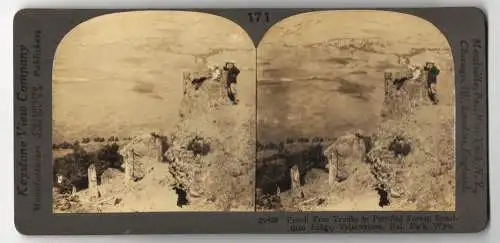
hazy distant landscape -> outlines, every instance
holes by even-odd
[[[255,53],[252,42],[240,27],[222,18],[194,13],[169,13],[161,12],[138,12],[107,15],[92,19],[79,25],[65,37],[59,46],[55,55],[53,79],[53,111],[54,141],[59,142],[89,136],[114,136],[125,137],[159,128],[166,131],[171,130],[176,122],[182,97],[182,72],[196,70],[211,64],[222,65],[225,60],[233,60],[242,67],[241,79],[240,83],[243,99],[254,99]],[[244,102],[242,106],[255,105]]]

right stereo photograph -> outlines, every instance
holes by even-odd
[[[257,131],[256,211],[455,211],[455,150],[454,146],[455,102],[453,59],[450,46],[445,36],[431,22],[412,15],[386,11],[321,11],[295,15],[279,22],[269,29],[257,47]]]

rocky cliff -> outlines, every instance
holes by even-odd
[[[244,107],[231,104],[226,94],[225,83],[225,75],[219,78],[212,78],[208,71],[183,73],[184,93],[179,114],[180,120],[171,138],[172,144],[165,155],[174,179],[173,187],[186,191],[189,203],[214,203],[219,210],[229,211],[238,210],[253,210],[255,157],[255,142],[254,138],[255,128],[254,121]]]

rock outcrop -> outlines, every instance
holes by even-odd
[[[183,74],[184,92],[179,115],[180,119],[171,138],[171,145],[165,154],[166,160],[170,167],[170,171],[174,179],[172,187],[183,190],[187,192],[187,200],[191,203],[214,203],[219,210],[232,211],[236,210],[253,211],[254,200],[255,142],[253,138],[255,126],[251,114],[242,114],[242,108],[232,105],[227,98],[225,86],[225,74],[220,77],[214,77],[211,72],[203,72]]]
[[[136,181],[144,178],[157,161],[157,156],[158,150],[157,141],[158,135],[152,133],[150,134],[145,134],[138,136],[134,137],[131,141],[122,146],[119,151],[120,154],[123,158],[124,163],[122,164],[122,168],[126,173],[126,181]],[[167,143],[167,139],[164,137],[162,137],[162,144],[163,142],[168,149]]]
[[[426,84],[427,73],[423,70],[416,76],[415,71],[408,68],[402,68],[398,70],[392,70],[386,71],[384,75],[385,81],[385,95],[383,107],[381,112],[382,122],[371,137],[373,146],[367,154],[367,161],[370,165],[371,171],[377,182],[376,188],[387,192],[389,196],[396,197],[400,197],[405,190],[403,187],[404,180],[403,175],[406,167],[405,162],[405,157],[410,155],[414,139],[407,131],[413,130],[410,117],[418,108],[430,103],[429,101]]]
[[[402,198],[400,204],[407,207],[428,208],[449,208],[449,201],[447,196],[440,197],[432,196],[440,191],[446,190],[453,195],[452,186],[446,184],[447,179],[437,179],[441,175],[450,176],[453,162],[451,134],[453,127],[448,120],[442,120],[443,124],[436,124],[422,123],[422,112],[430,112],[425,106],[431,105],[426,86],[426,74],[423,70],[420,76],[415,77],[413,70],[403,68],[398,70],[391,70],[385,73],[385,97],[381,115],[383,119],[373,133],[366,136],[359,136],[359,132],[349,133],[337,139],[325,149],[325,154],[329,160],[328,168],[330,172],[329,184],[339,188],[346,179],[349,188],[366,188],[366,176],[354,171],[366,171],[367,166],[373,178],[370,182],[381,196],[380,206],[386,206],[395,198]],[[427,184],[431,180],[440,184],[440,190],[434,185]],[[425,201],[431,197],[435,201],[431,207]],[[421,200],[417,194],[429,194]],[[432,134],[435,129],[440,134]],[[428,147],[432,143],[434,147]]]

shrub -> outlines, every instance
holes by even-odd
[[[203,139],[203,138],[197,136],[192,140],[190,141],[187,147],[189,151],[190,150],[193,151],[194,155],[206,155],[210,152],[211,148],[210,144]]]
[[[107,164],[104,162],[109,162],[109,163],[102,171],[110,167],[118,169],[121,169],[121,165],[123,162],[123,158],[119,153],[119,145],[115,143],[111,144],[107,144],[105,145],[96,152],[97,160],[100,161],[106,161],[100,163]]]
[[[60,143],[58,147],[61,149],[71,149],[73,148],[73,144],[66,141],[62,142],[61,145]]]

